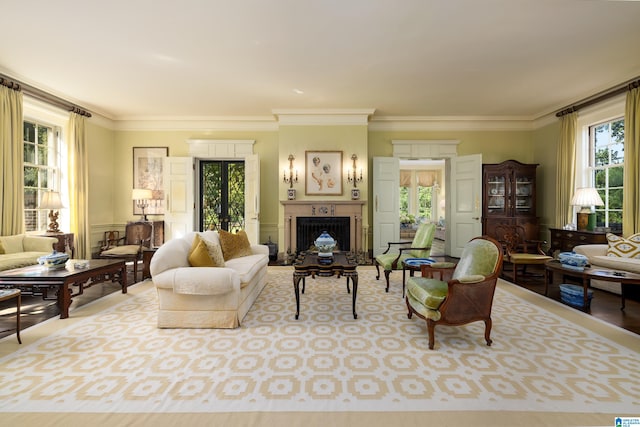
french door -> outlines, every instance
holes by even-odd
[[[241,160],[200,160],[199,165],[199,204],[201,209],[199,217],[199,230],[224,230],[234,232],[245,229],[245,162]]]

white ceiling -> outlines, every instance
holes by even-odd
[[[375,117],[506,117],[534,120],[599,92],[640,76],[640,2],[588,0],[119,0],[101,1],[79,0],[2,0],[0,18],[0,72],[23,82],[48,91],[113,120],[237,117],[272,118],[275,109],[375,109]]]

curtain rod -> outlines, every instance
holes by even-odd
[[[18,91],[22,90],[26,94],[32,97],[58,107],[60,107],[66,110],[86,117],[92,117],[91,113],[84,109],[76,105],[56,96],[34,87],[20,82],[1,74],[0,75],[0,84],[14,90]]]
[[[561,117],[591,105],[595,104],[623,93],[634,88],[640,87],[640,77],[638,77],[625,83],[612,88],[581,101],[577,104],[567,107],[556,113],[556,117]]]

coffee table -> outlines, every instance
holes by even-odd
[[[5,301],[16,297],[16,332],[18,343],[22,344],[20,336],[20,328],[21,306],[21,291],[18,289],[2,289],[0,292],[0,301]]]
[[[85,289],[97,284],[111,280],[112,282],[119,281],[123,293],[127,293],[126,265],[124,260],[117,260],[93,259],[88,261],[88,266],[84,268],[76,268],[72,260],[68,261],[65,268],[51,269],[36,265],[0,272],[0,288],[20,288],[23,294],[30,295],[42,294],[45,299],[48,289],[57,287],[57,302],[60,312],[60,319],[69,318],[69,308],[72,301],[72,297],[81,295]],[[73,293],[73,287],[77,287],[77,291]]]
[[[618,271],[597,267],[596,268],[586,267],[583,271],[565,267],[557,260],[550,260],[545,265],[545,297],[548,293],[548,286],[553,280],[553,276],[554,272],[560,272],[565,277],[571,277],[582,281],[582,285],[584,289],[583,310],[590,313],[588,302],[588,288],[592,279],[621,283],[621,310],[624,310],[627,287],[640,285],[640,274]]]
[[[350,293],[349,280],[353,282],[352,308],[354,319],[357,319],[356,306],[357,290],[358,282],[357,263],[355,257],[351,257],[347,252],[334,252],[332,259],[330,263],[318,256],[317,252],[307,252],[300,254],[294,264],[293,282],[296,301],[296,310],[295,319],[299,319],[300,297],[300,291],[299,284],[301,279],[303,282],[302,293],[304,294],[306,277],[310,276],[313,278],[317,277],[346,276],[347,292]]]

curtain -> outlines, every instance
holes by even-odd
[[[11,235],[24,233],[24,219],[23,215],[24,203],[23,139],[23,97],[22,92],[0,85],[0,163],[2,170],[0,177],[0,235]]]
[[[572,210],[570,203],[573,195],[575,184],[576,156],[576,143],[577,111],[561,116],[561,133],[557,151],[556,188],[557,188],[555,222],[557,227],[562,227],[566,224],[575,222],[573,217]]]
[[[416,171],[417,184],[418,186],[427,187],[433,187],[434,183],[438,181],[438,175],[437,171]]]
[[[91,258],[90,243],[90,231],[88,217],[88,159],[86,143],[85,118],[81,115],[72,112],[70,114],[68,138],[68,166],[70,210],[70,222],[71,230],[75,235],[75,244],[76,256],[79,258]]]
[[[625,112],[624,173],[623,181],[624,183],[623,194],[623,235],[629,236],[640,231],[640,187],[638,184],[638,178],[640,175],[640,88],[636,87],[627,92]]]
[[[412,175],[410,170],[400,170],[400,187],[411,187],[412,185]]]

